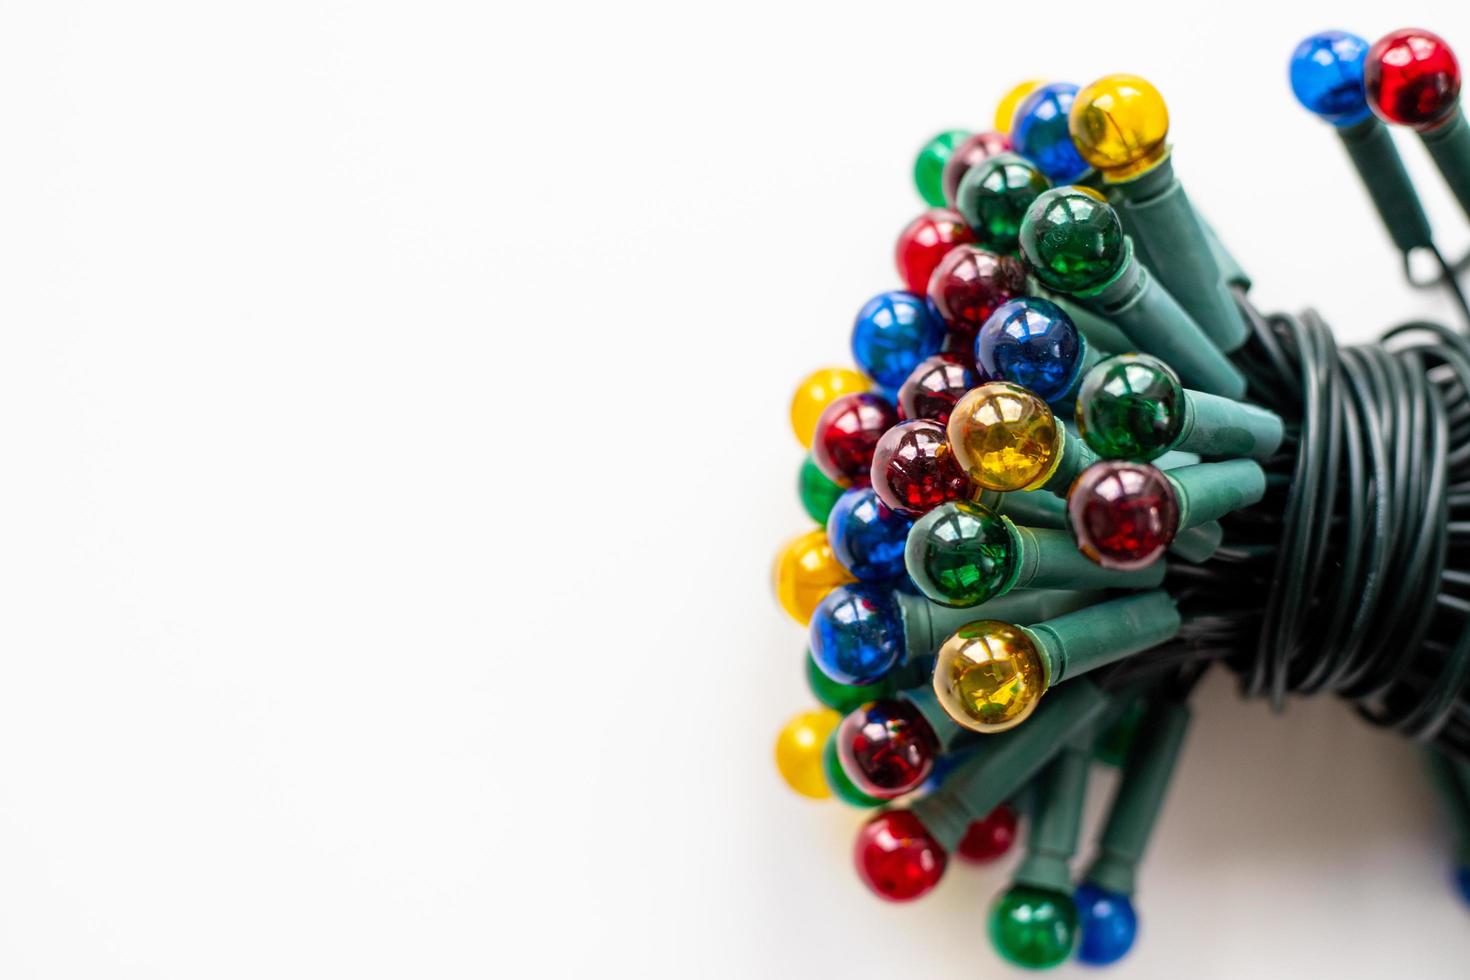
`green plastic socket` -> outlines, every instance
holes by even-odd
[[[1100,603],[1022,629],[1032,641],[1041,657],[1048,691],[1071,678],[1152,648],[1177,636],[1182,621],[1173,598],[1165,590],[1157,589]]]
[[[1048,299],[1064,310],[1090,346],[1101,352],[1114,353],[1134,350],[1139,347],[1114,323],[1068,295],[1049,290],[1033,279],[1030,292]]]
[[[1114,699],[1089,681],[1081,680],[1065,686],[1041,704],[1027,722],[1011,731],[987,737],[984,751],[967,759],[950,772],[939,789],[914,803],[911,810],[941,847],[953,854],[972,821],[988,815],[996,806],[1015,795],[1073,739],[1093,731],[1097,721],[1107,715]]]
[[[1090,743],[1083,735],[1070,741],[1041,777],[1033,812],[1033,821],[1027,837],[1025,855],[1014,876],[1015,883],[1071,895],[1073,891],[1070,863],[1076,852],[1081,826],[1091,759]]]
[[[1228,285],[1248,292],[1252,285],[1252,280],[1234,256],[1226,247],[1210,223],[1196,209],[1196,216],[1205,235],[1206,240],[1214,256],[1216,263]]]
[[[1180,433],[1171,448],[1213,457],[1245,457],[1262,461],[1268,460],[1279,449],[1284,436],[1283,420],[1277,414],[1259,406],[1184,388],[1183,395],[1183,420]]]
[[[1461,109],[1457,106],[1452,116],[1445,122],[1433,129],[1420,134],[1426,148],[1429,152],[1444,179],[1466,214],[1470,218],[1470,128]]]
[[[1191,527],[1178,530],[1169,548],[1170,553],[1188,562],[1198,564],[1211,559],[1223,542],[1224,532],[1223,527],[1215,520]]]
[[[1151,704],[1124,765],[1123,775],[1113,799],[1099,844],[1098,852],[1084,879],[1109,892],[1129,896],[1134,892],[1137,867],[1144,853],[1158,817],[1180,754],[1190,721],[1190,709],[1176,700],[1160,699]]]
[[[1397,249],[1406,256],[1415,249],[1433,247],[1432,230],[1425,212],[1388,129],[1376,116],[1370,115],[1361,122],[1336,130],[1384,226]]]
[[[1080,473],[1099,459],[1098,455],[1085,441],[1064,426],[1060,429],[1061,435],[1060,457],[1056,469],[1038,489],[1065,496],[1072,483]]]
[[[1237,510],[1254,505],[1264,498],[1266,490],[1266,475],[1259,463],[1245,458],[1182,467],[1163,474],[1173,486],[1178,504],[1180,530],[1196,527],[1219,519]]]
[[[1124,257],[1115,274],[1102,285],[1076,295],[1079,300],[1115,323],[1136,342],[1137,347],[1162,359],[1171,366],[1190,387],[1231,398],[1242,399],[1246,391],[1246,378],[1209,339],[1198,324],[1160,282],[1155,281],[1145,266],[1134,258],[1132,239],[1124,237]]]
[[[1104,568],[1089,559],[1079,551],[1070,533],[1066,531],[1018,526],[1007,519],[1003,519],[1011,536],[1012,551],[1016,558],[1015,575],[1007,589],[1052,589],[1073,588],[1092,589],[1115,588],[1147,589],[1159,586],[1163,580],[1165,567],[1162,562],[1141,570],[1125,571]]]
[[[978,619],[991,618],[1009,622],[1023,622],[1060,615],[1085,606],[1095,600],[1095,593],[1069,589],[1037,589],[1016,592],[970,608],[953,608],[934,603],[920,596],[900,591],[894,593],[904,625],[908,658],[900,668],[907,668],[912,664],[913,676],[905,675],[898,683],[905,687],[922,683],[928,679],[915,680],[926,667],[921,660],[935,653],[947,639],[963,626]]]
[[[1202,227],[1184,189],[1175,175],[1171,157],[1165,156],[1160,162],[1132,179],[1109,183],[1113,199],[1117,201],[1120,216],[1151,261],[1151,268],[1161,284],[1174,296],[1219,350],[1229,353],[1241,348],[1248,336],[1248,326],[1240,313]]]
[[[1010,492],[982,490],[975,501],[999,515],[1010,518],[1014,522],[1032,527],[1066,529],[1066,501],[1053,493]]]

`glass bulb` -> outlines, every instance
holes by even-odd
[[[1015,115],[1021,103],[1031,94],[1047,82],[1043,79],[1028,79],[1017,84],[1007,91],[998,104],[994,116],[994,129],[1000,133],[1008,134],[1012,131]]]
[[[933,687],[941,707],[957,724],[976,732],[991,734],[1008,730],[1022,723],[1035,709],[1047,687],[1046,668],[1042,657],[1029,636],[1017,626],[994,620],[979,620],[962,627],[940,647],[933,673]]]
[[[948,346],[952,351],[967,352],[972,351],[975,333],[997,307],[1026,291],[1025,267],[1017,258],[998,255],[970,245],[956,247],[945,255],[931,276],[928,288],[929,302],[949,328]]]
[[[1329,30],[1308,37],[1299,44],[1291,56],[1289,75],[1294,95],[1306,109],[1336,127],[1343,128],[1357,124],[1370,116],[1364,84],[1365,59],[1369,46],[1365,39],[1343,31]]]
[[[971,169],[962,180],[956,193],[956,208],[973,232],[974,240],[979,246],[999,254],[1012,254],[1017,251],[1020,226],[1026,211],[1039,195],[1051,187],[1050,182],[1030,161],[1013,153],[1002,153]]]
[[[1055,187],[1040,195],[1028,210],[1022,224],[1019,242],[1021,253],[1029,269],[1044,285],[1064,293],[1075,293],[1103,285],[1118,272],[1125,258],[1124,235],[1116,212],[1099,193],[1083,186]]]
[[[1445,41],[1429,31],[1407,28],[1392,32],[1376,41],[1365,55],[1364,82],[1368,101],[1374,112],[1388,122],[1409,126],[1421,131],[1432,130],[1452,116],[1457,109],[1461,80],[1457,59]]]
[[[974,242],[974,237],[964,217],[958,212],[945,209],[932,209],[920,215],[908,224],[900,234],[895,249],[895,261],[899,275],[908,291],[915,294],[924,294],[933,271],[945,254],[957,245]]]
[[[1030,160],[1055,184],[1069,184],[1082,178],[1090,167],[1079,153],[1069,131],[1068,116],[1079,89],[1075,84],[1055,82],[1041,86],[1029,93],[1017,108],[1011,138],[1016,151]]]
[[[844,718],[838,727],[837,748],[844,771],[862,792],[878,798],[891,799],[917,789],[931,772],[939,749],[937,738],[927,722],[911,702],[901,699],[880,699],[856,709]]]
[[[981,385],[965,395],[956,406],[947,425],[948,440],[957,461],[973,482],[986,489],[1005,491],[1037,488],[1044,484],[1059,464],[1063,450],[1063,430],[1045,402],[1032,392],[1008,382],[992,381]]]
[[[803,448],[811,448],[816,424],[822,413],[832,401],[844,394],[869,391],[871,384],[867,377],[853,369],[838,367],[826,367],[814,371],[798,384],[791,401],[790,418],[793,431]]]
[[[841,721],[836,711],[824,708],[800,713],[791,718],[778,734],[775,745],[775,758],[777,767],[783,779],[792,790],[808,798],[825,799],[831,795],[822,767],[822,752],[827,739]]]
[[[906,547],[906,566],[911,579],[919,591],[934,602],[957,608],[976,606],[1002,593],[1015,579],[1018,569],[1013,536],[1003,519],[983,505],[967,501],[957,501],[945,504],[926,515],[911,531]]]
[[[943,193],[942,177],[944,166],[954,151],[970,134],[962,130],[949,130],[935,135],[921,147],[915,161],[913,173],[916,188],[924,201],[931,207],[944,207],[946,202]]]
[[[809,453],[803,460],[798,474],[798,497],[805,511],[816,522],[824,525],[834,504],[844,491],[842,487],[828,478],[816,465]]]
[[[800,624],[807,625],[820,601],[834,588],[857,580],[837,560],[829,544],[825,528],[818,528],[793,538],[778,553],[773,570],[774,591],[783,609]]]
[[[808,650],[804,658],[806,680],[809,690],[819,703],[844,715],[865,704],[891,693],[890,685],[885,682],[859,686],[841,684],[826,676],[817,665]]]
[[[992,157],[1011,149],[1009,137],[999,132],[987,131],[972,135],[956,148],[944,166],[942,185],[947,206],[952,208],[956,206],[958,188],[964,177],[970,170]]]
[[[1068,522],[1080,552],[1103,567],[1122,570],[1134,570],[1147,567],[1160,558],[1172,542],[1177,531],[1180,517],[1177,498],[1172,484],[1164,474],[1148,464],[1104,460],[1090,466],[1079,475],[1068,494],[1067,509]]]
[[[978,864],[989,863],[1005,855],[1013,845],[1017,837],[1018,816],[1010,805],[1000,804],[987,817],[971,822],[957,848],[957,853],[968,862]]]
[[[853,853],[857,873],[866,886],[875,894],[890,901],[901,902],[916,899],[930,891],[942,877],[947,860],[945,851],[912,812],[899,809],[876,814],[859,830]]]
[[[970,482],[956,461],[948,442],[945,428],[941,423],[928,419],[915,419],[902,422],[887,431],[880,440],[874,454],[871,474],[872,484],[880,499],[892,509],[915,518],[944,502],[968,497],[973,491]]]
[[[904,574],[904,548],[912,520],[884,504],[872,487],[856,487],[846,491],[833,507],[827,523],[827,536],[835,559],[860,581],[883,581]]]
[[[943,425],[948,419],[954,406],[967,391],[978,383],[975,373],[958,354],[938,354],[926,359],[917,366],[899,389],[897,400],[900,417],[907,420],[918,419],[931,419]]]
[[[1177,375],[1160,359],[1144,354],[1130,353],[1107,358],[1091,369],[1079,389],[1075,414],[1080,432],[1090,447],[1105,459],[1152,460],[1168,451],[1179,438],[1185,421],[1185,395]]]
[[[1085,882],[1076,889],[1074,900],[1079,919],[1080,939],[1077,954],[1079,960],[1090,965],[1101,966],[1117,962],[1132,948],[1137,931],[1137,919],[1135,910],[1128,896],[1107,891]]]
[[[1002,957],[1014,965],[1035,969],[1055,967],[1065,961],[1071,954],[1077,931],[1077,910],[1071,898],[1063,893],[1017,884],[999,897],[992,907],[989,922],[989,931],[993,943]]]
[[[851,348],[856,363],[870,377],[885,388],[897,388],[920,362],[939,351],[945,339],[945,326],[932,312],[921,295],[897,290],[879,294],[868,301],[860,310],[855,320],[851,337]]]
[[[843,486],[865,485],[869,482],[873,453],[882,434],[898,422],[896,411],[886,399],[873,393],[864,392],[843,395],[834,400],[821,414],[815,427],[812,458],[819,470],[830,479]]]
[[[975,349],[975,359],[978,370],[988,378],[1008,381],[1028,389],[1047,402],[1056,402],[1065,396],[1075,382],[1082,363],[1084,348],[1081,336],[1070,317],[1059,307],[1049,301],[1033,297],[1024,297],[1006,303],[997,309],[978,332]]]
[[[810,650],[817,665],[829,677],[839,683],[858,686],[879,682],[897,663],[906,658],[907,648],[902,612],[889,588],[864,584],[851,584],[838,587],[827,593],[812,613],[809,631]]]
[[[1078,93],[1069,113],[1069,131],[1081,157],[1112,179],[1123,179],[1147,172],[1167,156],[1168,111],[1162,96],[1152,84],[1139,76],[1128,74],[1113,74],[1097,80]]]

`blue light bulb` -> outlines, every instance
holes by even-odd
[[[1035,164],[1054,185],[1072,184],[1091,169],[1078,152],[1071,138],[1068,119],[1071,106],[1080,88],[1075,84],[1058,82],[1042,86],[1031,93],[1018,107],[1011,136],[1014,149]]]
[[[1307,109],[1335,127],[1347,127],[1362,121],[1370,115],[1364,87],[1364,60],[1370,44],[1362,38],[1344,31],[1328,30],[1308,37],[1299,44],[1292,55],[1289,71],[1291,86],[1298,101]]]
[[[1470,866],[1460,866],[1456,872],[1456,880],[1460,895],[1467,904],[1470,904]]]
[[[828,517],[827,526],[828,541],[838,562],[857,578],[864,581],[883,581],[905,573],[904,553],[907,536],[913,520],[885,506],[871,486],[848,489],[836,502]]]
[[[851,346],[858,367],[885,389],[897,389],[919,363],[940,350],[946,334],[945,324],[930,308],[924,298],[908,292],[896,290],[879,294],[868,301],[859,312],[853,326]]]
[[[1081,937],[1077,954],[1080,961],[1091,965],[1100,966],[1112,964],[1128,953],[1134,942],[1137,930],[1137,917],[1131,901],[1127,896],[1104,890],[1092,884],[1084,883],[1077,888],[1074,897],[1078,909]]]
[[[977,334],[974,353],[977,366],[988,380],[1004,380],[1026,387],[1047,402],[1061,401],[1074,386],[1083,361],[1084,342],[1069,316],[1055,304],[1040,298],[1024,297],[1006,302],[990,316]]]
[[[880,680],[903,658],[906,648],[904,625],[900,609],[889,588],[864,583],[837,587],[823,598],[812,616],[809,634],[810,649],[815,663],[831,680],[850,685],[866,685]]]

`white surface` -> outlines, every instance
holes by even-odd
[[[907,181],[912,151],[933,129],[988,123],[996,98],[1017,78],[1140,71],[1171,99],[1180,175],[1257,277],[1265,306],[1319,304],[1344,337],[1365,338],[1395,319],[1446,307],[1409,292],[1331,134],[1295,107],[1284,84],[1284,57],[1303,33],[1336,23],[1369,34],[1420,21],[1470,50],[1464,4],[1266,6],[1096,5],[728,5],[267,2],[232,8],[181,2],[12,4],[0,30],[4,154],[0,161],[0,460],[0,974],[8,978],[512,977],[529,975],[959,977],[1007,975],[983,937],[983,909],[1005,874],[956,869],[927,903],[896,909],[868,898],[848,868],[855,812],[798,801],[779,784],[768,756],[775,728],[807,700],[798,668],[802,637],[766,594],[769,557],[804,521],[789,487],[799,457],[784,416],[790,384],[813,365],[844,361],[851,314],[870,293],[892,286],[891,239],[919,205]],[[1409,747],[1366,730],[1335,703],[1298,704],[1280,719],[1212,684],[1140,887],[1144,935],[1121,977],[1465,976],[1470,920],[1446,888],[1447,843]],[[1418,148],[1402,143],[1447,244],[1461,251],[1470,235]]]

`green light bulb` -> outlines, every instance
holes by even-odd
[[[955,206],[972,230],[980,246],[1000,254],[1013,254],[1017,251],[1022,220],[1031,204],[1050,187],[1049,181],[1033,164],[1016,154],[1005,152],[984,161],[967,172],[957,189]]]
[[[917,190],[926,203],[932,207],[945,207],[942,178],[944,167],[957,146],[969,137],[970,133],[960,130],[952,130],[939,133],[924,144],[917,155],[914,166],[914,179]]]
[[[1062,893],[1018,884],[1001,895],[992,906],[989,922],[990,937],[998,953],[1011,964],[1032,969],[1043,969],[1057,966],[1070,956],[1076,936],[1078,919],[1075,904],[1070,897]]]
[[[829,514],[836,501],[845,490],[823,474],[808,453],[804,459],[799,472],[798,481],[798,495],[803,508],[817,523],[825,526]]]
[[[863,686],[845,685],[832,680],[818,667],[808,650],[805,659],[805,674],[809,689],[818,702],[845,715],[862,705],[890,694],[892,686],[885,681]]]
[[[956,607],[970,607],[986,601],[1004,592],[1016,577],[1016,549],[1005,521],[985,506],[967,501],[957,501],[942,505],[920,519],[910,531],[905,550],[905,565],[915,584],[924,595],[939,603]]]
[[[1079,388],[1076,412],[1078,426],[1087,444],[1103,458],[1149,461],[1163,454],[1178,442],[1185,422],[1185,395],[1177,375],[1162,361],[1146,354],[1128,353],[1105,359],[1088,372]]]
[[[1117,273],[1124,259],[1124,234],[1116,212],[1097,191],[1078,186],[1064,186],[1045,191],[1031,204],[1022,222],[1019,239],[1021,253],[1030,271],[1046,286],[1067,293],[1075,293],[1101,286]]]

